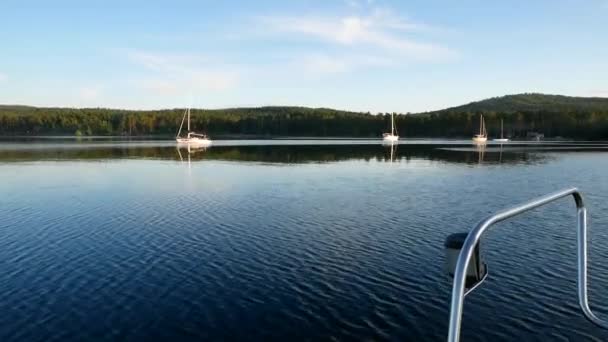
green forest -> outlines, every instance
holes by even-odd
[[[474,134],[479,126],[479,116],[483,113],[490,136],[498,136],[500,132],[500,121],[503,120],[505,135],[514,138],[523,138],[530,132],[542,133],[547,137],[558,137],[580,139],[608,139],[608,98],[590,98],[537,94],[519,94],[493,98],[443,110],[423,113],[394,113],[398,133],[404,137],[468,137]],[[192,109],[192,129],[216,137],[242,136],[271,137],[287,136],[294,137],[378,137],[390,127],[390,113],[367,113],[343,111],[324,108],[286,107],[260,107],[256,108],[204,109]],[[177,131],[185,109],[149,110],[140,111],[99,108],[52,108],[0,105],[0,135],[10,136],[63,135],[90,136],[133,136],[152,135],[173,136]]]

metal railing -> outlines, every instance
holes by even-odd
[[[599,319],[591,310],[588,303],[587,284],[587,213],[581,193],[575,188],[570,188],[532,200],[528,202],[489,216],[476,225],[467,235],[457,260],[454,276],[452,291],[449,327],[448,342],[458,342],[460,338],[462,315],[463,309],[466,271],[475,247],[479,242],[482,235],[494,224],[565,197],[572,196],[576,204],[577,212],[577,232],[578,246],[577,250],[578,258],[578,279],[577,284],[579,305],[587,319],[600,327],[608,329],[608,322]]]

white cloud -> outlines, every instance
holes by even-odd
[[[455,56],[455,52],[447,47],[428,42],[424,42],[410,38],[415,33],[419,33],[431,29],[428,25],[420,24],[405,20],[395,15],[391,11],[384,9],[374,9],[371,15],[363,16],[353,15],[341,16],[269,16],[261,18],[262,23],[273,32],[289,35],[289,39],[299,39],[306,37],[317,39],[324,42],[348,48],[359,48],[380,49],[393,55],[397,54],[401,57],[406,57],[419,60],[442,60],[451,58]]]
[[[327,75],[329,76],[369,68],[399,67],[414,63],[439,62],[452,61],[458,54],[452,49],[430,41],[428,37],[444,31],[425,24],[407,20],[388,9],[371,6],[372,2],[364,0],[354,0],[346,2],[355,14],[351,13],[343,15],[276,15],[257,17],[257,26],[262,31],[257,31],[256,38],[264,37],[264,34],[292,43],[304,43],[292,59],[293,74],[304,73],[303,77]],[[356,14],[362,11],[366,14]],[[285,44],[286,47],[294,44]]]
[[[4,82],[8,80],[8,76],[5,74],[0,72],[0,83]]]
[[[158,53],[136,50],[130,50],[127,54],[130,61],[139,65],[150,72],[150,76],[145,77],[136,81],[137,85],[144,89],[160,95],[169,95],[181,93],[189,93],[195,91],[219,91],[228,89],[233,87],[237,84],[239,77],[239,73],[233,68],[227,68],[220,65],[214,65],[210,67],[209,59],[203,56],[198,55],[178,54],[168,54]]]

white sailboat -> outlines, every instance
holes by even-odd
[[[501,119],[501,137],[496,139],[493,139],[493,141],[500,142],[508,142],[509,140],[508,138],[504,138],[503,123],[503,119]]]
[[[394,113],[391,113],[391,132],[389,133],[384,133],[383,136],[383,141],[386,142],[391,142],[389,143],[397,142],[399,139],[399,135],[398,137],[394,122]]]
[[[487,140],[487,133],[485,125],[485,122],[483,118],[483,115],[480,115],[480,127],[479,134],[477,134],[472,138],[475,143],[485,143]]]
[[[176,136],[176,140],[177,144],[184,144],[193,145],[206,146],[211,145],[212,141],[204,134],[197,133],[190,131],[190,108],[187,108],[182,119],[179,129]],[[181,134],[184,122],[187,117],[187,133],[186,137],[182,137]]]

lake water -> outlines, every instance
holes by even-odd
[[[485,215],[531,198],[575,185],[583,191],[589,208],[590,295],[593,310],[608,318],[608,145],[600,143],[567,143],[488,145],[484,150],[461,141],[405,141],[394,149],[371,141],[221,141],[207,150],[177,150],[172,142],[66,141],[0,142],[0,341],[169,340],[377,340],[442,341],[446,338],[451,283],[444,272],[443,240],[451,233],[467,231]],[[489,267],[489,279],[465,300],[463,341],[547,341],[607,341],[608,333],[586,321],[576,303],[576,216],[573,202],[566,199],[499,225],[484,238],[482,247]]]

